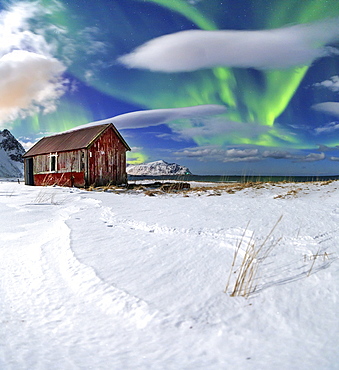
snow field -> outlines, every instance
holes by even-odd
[[[179,194],[149,197],[141,193],[101,193],[65,188],[40,188],[2,182],[0,186],[1,236],[0,259],[1,280],[0,291],[1,326],[0,351],[0,369],[119,369],[123,367],[134,369],[216,369],[224,368],[251,369],[339,369],[337,304],[338,290],[339,187],[336,182],[325,185],[315,184],[286,184],[246,190],[214,197],[192,193],[188,198]],[[264,241],[281,215],[282,219],[266,243],[274,246],[268,257],[259,264],[255,292],[248,298],[232,297],[224,291],[236,246],[244,234],[241,254],[252,239],[257,246]]]

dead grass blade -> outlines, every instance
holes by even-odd
[[[257,278],[260,266],[265,260],[281,239],[280,238],[275,242],[268,245],[268,241],[282,218],[282,214],[262,243],[257,248],[254,238],[254,232],[248,242],[243,256],[238,269],[235,269],[238,261],[240,257],[239,252],[244,241],[245,235],[248,229],[249,223],[248,223],[242,236],[235,249],[232,263],[230,271],[224,292],[228,293],[231,283],[232,277],[235,273],[236,275],[233,287],[230,291],[230,297],[242,296],[247,298],[256,291],[258,278]]]

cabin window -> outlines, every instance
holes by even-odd
[[[52,152],[49,156],[50,162],[49,161],[50,172],[56,172],[57,170],[57,160],[58,154],[56,153],[52,154]]]
[[[80,171],[84,171],[85,169],[85,160],[84,156],[85,156],[84,152],[81,152],[80,165]]]

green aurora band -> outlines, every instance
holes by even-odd
[[[248,30],[277,28],[290,24],[305,23],[339,15],[337,0],[276,0],[272,1],[260,0],[246,2],[203,0],[190,3],[185,0],[112,0],[109,9],[99,2],[90,6],[83,0],[78,0],[73,2],[63,1],[63,7],[55,8],[46,15],[45,23],[50,22],[67,31],[70,36],[59,35],[59,46],[58,57],[67,64],[67,59],[73,59],[68,68],[69,73],[98,91],[120,100],[126,101],[145,109],[174,108],[205,104],[224,104],[229,108],[225,116],[225,124],[230,121],[248,125],[248,135],[238,136],[229,133],[215,137],[194,137],[194,141],[199,145],[218,145],[222,146],[239,144],[258,145],[266,147],[289,147],[297,149],[311,148],[313,143],[307,143],[302,135],[296,136],[280,130],[275,126],[281,114],[285,112],[308,71],[309,67],[293,68],[286,70],[259,71],[250,69],[230,68],[221,67],[187,73],[170,74],[128,69],[113,63],[118,57],[131,51],[136,47],[155,37],[181,30],[183,23],[202,30],[239,29],[236,16],[243,17],[240,26]],[[78,102],[67,102],[62,99],[57,113],[46,116],[42,120],[40,115],[30,118],[28,128],[34,130],[61,131],[93,120],[92,114]],[[92,24],[99,25],[100,34],[96,35],[99,40],[110,45],[109,53],[95,54],[85,53],[87,44],[81,31]],[[261,125],[267,127],[265,134],[251,134],[251,126]],[[86,72],[92,67],[96,74],[94,79],[86,79]],[[51,2],[43,0],[44,4],[52,9]],[[244,5],[250,17],[243,16]],[[101,69],[96,67],[102,57]],[[184,125],[193,125],[189,121]]]
[[[213,70],[214,76],[219,80],[219,99],[228,106],[235,109],[227,116],[232,120],[249,123],[258,123],[264,125],[273,126],[277,118],[284,112],[308,70],[307,66],[300,68],[294,68],[287,70],[263,71],[256,71],[256,75],[261,73],[260,86],[257,78],[253,78],[253,71],[241,70],[233,71],[227,68],[218,67]],[[334,15],[336,1],[316,0],[305,2],[292,0],[275,1],[270,13],[266,15],[262,28],[277,28],[290,23],[306,23]],[[170,3],[164,0],[144,0],[172,9],[185,16],[202,29],[207,30],[217,29],[212,21],[183,1],[177,0]],[[272,130],[269,134],[261,135],[253,140],[236,138],[236,143],[269,146],[279,146],[277,138],[289,143],[298,144],[295,137],[281,136],[276,130]],[[201,145],[206,144],[215,144],[219,145],[228,141],[226,137],[222,138],[218,137],[207,141],[203,138],[196,138],[196,142]],[[252,8],[255,19],[261,21],[265,1],[257,1],[256,6]],[[205,104],[211,101],[203,100],[200,104]],[[300,142],[299,148],[305,147]],[[210,88],[206,83],[207,92]],[[204,92],[200,95],[204,98]]]

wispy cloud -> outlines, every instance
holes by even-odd
[[[335,122],[331,122],[323,126],[319,127],[316,128],[315,131],[316,134],[332,133],[338,130],[339,130],[339,122],[333,121]]]
[[[326,157],[324,153],[311,153],[303,157],[298,158],[297,161],[300,162],[312,162],[324,160],[325,158]]]
[[[201,105],[197,106],[179,108],[159,109],[132,112],[120,115],[103,120],[93,122],[77,127],[76,129],[107,123],[112,123],[119,129],[135,129],[156,126],[180,119],[196,119],[209,116],[219,115],[226,112],[226,107],[219,105]]]
[[[313,86],[322,88],[326,88],[332,91],[337,92],[339,91],[339,76],[337,75],[333,76],[330,79],[326,80],[323,81],[319,83],[315,83]]]
[[[313,109],[322,113],[324,113],[333,116],[339,117],[339,102],[323,102],[325,103],[321,103],[313,105],[312,108]]]
[[[272,151],[267,150],[263,152],[262,155],[264,158],[283,159],[293,159],[298,157],[294,154],[290,152],[286,151],[282,151],[278,150]]]
[[[225,151],[225,156],[223,160],[223,162],[250,162],[257,161],[261,160],[259,150],[257,149],[229,149]]]
[[[162,36],[154,39],[142,45],[129,54],[119,57],[119,62],[130,68],[138,68],[164,72],[184,72],[219,66],[264,69],[281,69],[299,66],[310,65],[315,59],[339,53],[337,49],[326,45],[339,39],[339,18],[318,22],[268,30],[246,31],[220,30],[216,31],[190,30]]]
[[[264,126],[231,121],[223,117],[212,117],[211,119],[203,120],[191,121],[189,126],[181,125],[171,125],[172,131],[184,139],[192,139],[196,137],[212,138],[221,135],[229,135],[229,138],[244,138],[242,137],[252,138],[268,132],[271,128],[267,126]]]
[[[80,38],[84,40],[83,41],[86,46],[86,48],[84,48],[84,52],[88,55],[106,54],[108,47],[106,43],[98,39],[102,31],[97,27],[85,27],[79,34]]]
[[[338,145],[333,147],[331,147],[326,145],[320,144],[322,145],[319,145],[318,151],[322,152],[331,151],[337,151],[339,150],[339,146]]]
[[[195,158],[200,161],[204,161],[235,162],[256,161],[261,160],[260,153],[258,149],[248,148],[250,149],[239,149],[237,148],[223,149],[219,147],[211,146],[204,147],[189,148],[179,151],[175,152],[174,154],[181,157]]]
[[[313,162],[325,159],[325,153],[314,153],[304,154],[286,151],[270,150],[261,151],[256,148],[228,148],[226,149],[214,146],[207,146],[203,147],[187,148],[173,153],[180,158],[194,158],[202,162],[216,161],[219,162],[246,162],[261,161],[269,159],[283,160],[290,160],[294,162]]]
[[[306,155],[299,154],[294,152],[282,151],[271,151],[267,150],[262,153],[262,157],[264,158],[279,159],[289,159],[295,162],[310,162],[319,161],[325,159],[325,154],[323,153],[310,153]]]
[[[30,20],[40,15],[46,11],[36,2],[19,2],[0,13],[0,73],[1,77],[0,84],[0,124],[8,123],[18,117],[24,117],[40,111],[47,113],[55,110],[57,101],[65,91],[65,82],[61,77],[66,68],[60,61],[53,57],[53,48],[42,35],[31,31],[30,26]]]

